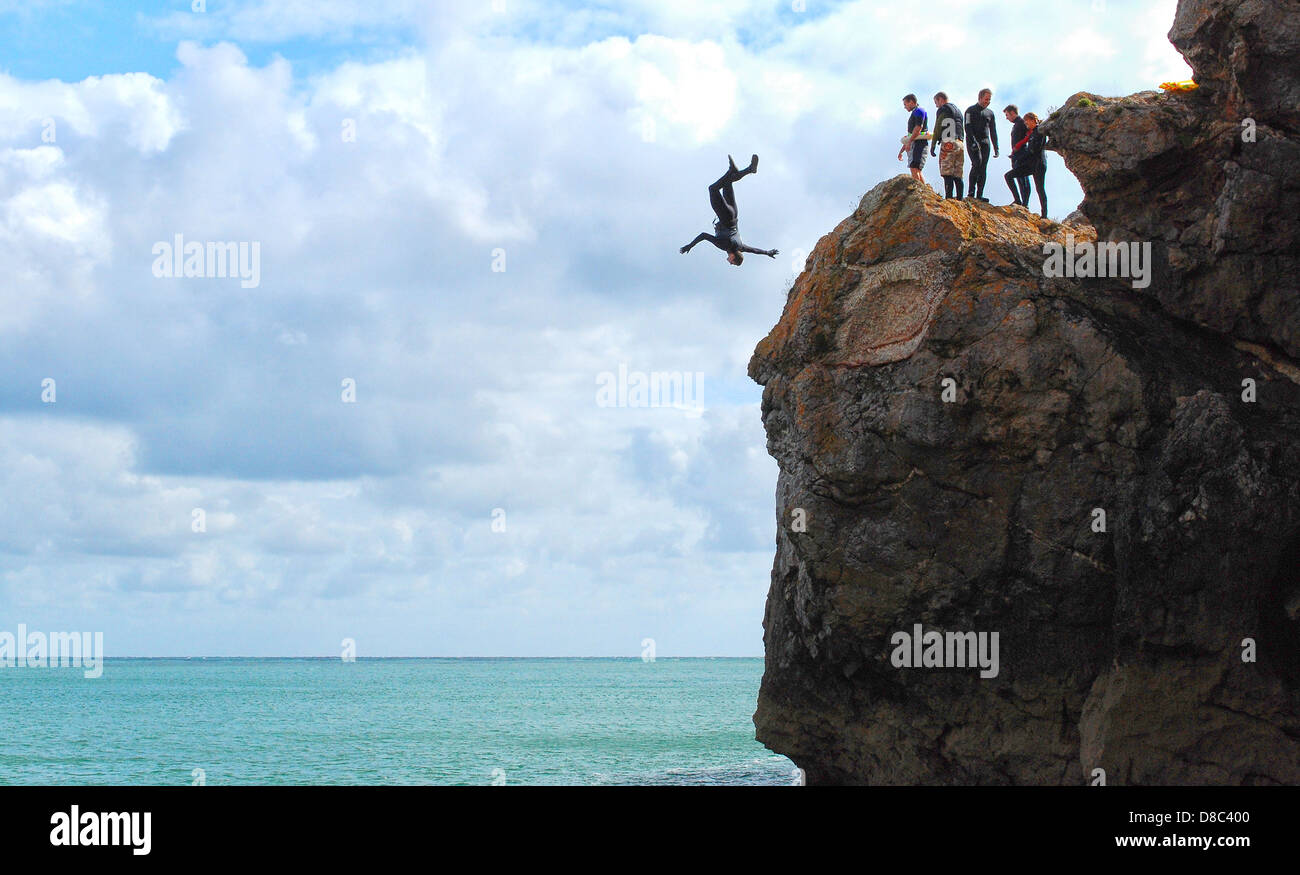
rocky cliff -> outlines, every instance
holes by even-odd
[[[1053,146],[1086,190],[1082,211],[1060,225],[1018,208],[949,201],[902,176],[878,185],[815,249],[790,292],[781,320],[756,349],[749,374],[764,387],[762,412],[770,453],[779,461],[777,551],[765,616],[766,667],[755,717],[758,739],[803,767],[809,783],[1066,784],[1296,784],[1300,778],[1300,314],[1297,304],[1297,227],[1300,215],[1300,2],[1182,1],[1169,37],[1194,67],[1198,91],[1116,98],[1076,94],[1046,124]],[[899,632],[998,632],[997,675],[938,663],[900,668]],[[1045,269],[1045,243],[1073,256],[1100,243],[1150,243],[1149,284],[1130,276],[1080,277]]]

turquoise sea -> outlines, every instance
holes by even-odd
[[[768,785],[794,782],[794,765],[756,742],[751,720],[763,667],[759,659],[357,659],[106,659],[101,678],[85,678],[80,668],[0,667],[0,784],[180,785],[185,784],[426,785],[549,784]]]

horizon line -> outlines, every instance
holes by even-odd
[[[405,655],[355,656],[351,661],[383,659],[476,659],[480,660],[497,659],[626,659],[650,662],[665,659],[749,659],[764,658],[762,654],[750,655],[685,655],[659,656],[649,659],[636,655],[549,655],[545,656],[491,655],[464,655],[460,656],[430,655],[415,656]],[[126,655],[102,656],[103,660],[122,659],[305,659],[345,661],[339,656],[309,655],[208,655],[168,655],[160,656]]]

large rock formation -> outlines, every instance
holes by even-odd
[[[813,251],[773,332],[758,345],[749,372],[761,384],[769,450],[779,463],[777,552],[765,617],[766,668],[755,718],[759,739],[803,768],[810,783],[1083,784],[1104,770],[1107,784],[1300,783],[1300,313],[1297,296],[1300,141],[1297,128],[1298,2],[1182,1],[1170,37],[1193,65],[1200,90],[1112,99],[1076,94],[1048,123],[1047,133],[1086,191],[1082,218],[1059,225],[1018,208],[948,201],[903,176],[880,184]],[[924,631],[999,633],[999,674],[985,679],[975,669],[896,667],[894,634]],[[1151,243],[1152,281],[1045,276],[1045,243],[1090,245],[1098,241]]]

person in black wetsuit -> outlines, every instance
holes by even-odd
[[[985,88],[979,92],[977,103],[967,108],[965,115],[966,148],[971,161],[971,168],[969,182],[969,196],[985,203],[990,202],[984,195],[990,151],[993,157],[999,157],[999,146],[996,129],[994,112],[988,107],[992,97],[992,90]]]
[[[945,92],[939,92],[933,97],[936,106],[934,134],[930,147],[930,157],[935,157],[937,149],[943,149],[940,161],[940,170],[945,186],[945,199],[957,198],[962,199],[964,191],[963,171],[964,159],[964,125],[962,115],[956,104],[950,102]]]
[[[1011,136],[1011,148],[1012,170],[1004,175],[1013,194],[1013,203],[1027,207],[1030,190],[1030,185],[1028,177],[1015,176],[1016,152],[1023,147],[1028,135],[1028,127],[1018,112],[1018,108],[1014,105],[1008,105],[1004,110],[1004,114],[1008,121],[1012,123]]]
[[[1013,169],[1006,176],[1009,186],[1014,178],[1024,190],[1023,205],[1028,207],[1028,186],[1031,176],[1039,199],[1041,216],[1047,219],[1047,200],[1045,188],[1046,157],[1045,152],[1046,138],[1039,126],[1039,121],[1035,113],[1027,113],[1023,120],[1028,132],[1023,146],[1013,154]]]
[[[715,234],[701,233],[692,241],[678,250],[683,254],[687,253],[698,243],[707,241],[727,253],[728,262],[738,266],[743,262],[743,253],[761,254],[774,258],[778,253],[777,249],[763,250],[744,245],[738,235],[738,210],[732,184],[747,175],[756,172],[758,164],[758,155],[752,155],[750,167],[739,170],[729,155],[729,170],[709,187],[710,203],[717,217],[714,223]]]

